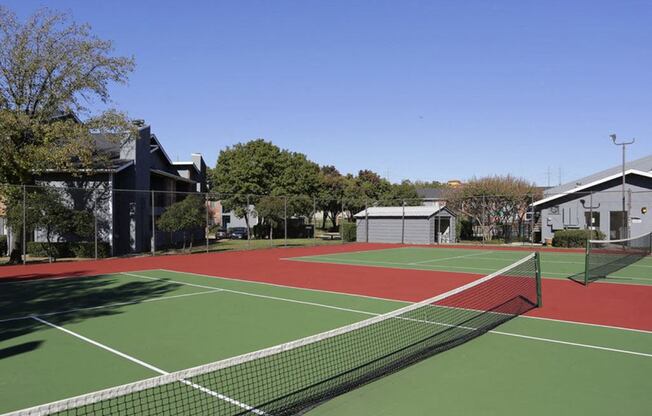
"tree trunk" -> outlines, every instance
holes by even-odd
[[[22,225],[18,230],[14,230],[14,227],[11,227],[11,247],[8,247],[9,255],[10,256],[8,264],[13,265],[21,264],[23,260],[22,257]]]
[[[273,246],[273,224],[274,223],[270,222],[270,246],[274,247]]]
[[[248,206],[247,209],[245,212],[244,217],[247,229],[247,237],[249,240],[249,237],[251,233],[250,221],[248,211]]]

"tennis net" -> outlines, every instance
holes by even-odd
[[[603,278],[632,264],[651,254],[652,250],[652,233],[648,233],[633,238],[616,240],[589,240],[587,244],[585,264],[584,283],[585,285],[593,281]]]
[[[469,341],[516,316],[535,308],[541,301],[539,255],[531,254],[508,267],[441,295],[343,327],[280,345],[209,364],[16,412],[11,415],[245,415],[290,415],[306,411],[322,402],[383,376],[399,370],[427,357]]]

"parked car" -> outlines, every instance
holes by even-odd
[[[229,230],[229,234],[231,239],[247,239],[247,231],[246,227],[234,227]]]
[[[220,239],[224,239],[229,238],[229,234],[227,230],[223,228],[217,228],[219,229],[215,230],[215,238],[219,240]]]

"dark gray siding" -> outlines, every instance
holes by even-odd
[[[589,207],[592,198],[593,212],[598,213],[600,222],[598,229],[604,233],[608,239],[616,237],[610,234],[611,227],[610,218],[610,211],[622,211],[622,196],[620,189],[619,178],[593,188],[593,195],[583,194],[571,194],[560,198],[537,208],[541,211],[542,242],[554,236],[554,231],[565,229],[586,229],[586,213],[590,211]],[[631,200],[630,221],[630,235],[635,236],[652,231],[652,179],[637,176],[627,177],[627,189],[631,189],[631,194],[626,192],[626,202],[628,207]],[[643,208],[647,208],[647,213],[643,214]]]

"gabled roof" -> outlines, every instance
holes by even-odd
[[[445,208],[443,208],[438,204],[430,206],[408,206],[404,207],[400,206],[384,207],[369,207],[366,211],[363,210],[354,215],[355,218],[376,217],[396,217],[400,218],[404,216],[407,218],[411,217],[428,218],[433,216],[443,210],[449,211]]]
[[[615,174],[622,175],[622,165],[618,165],[607,169],[600,171],[588,176],[568,182],[559,186],[550,188],[545,190],[545,195],[554,195],[570,191],[576,187],[595,182],[605,177],[611,176]],[[633,160],[626,163],[625,168],[627,170],[634,170],[646,172],[652,172],[652,155],[650,155],[645,157]]]
[[[532,205],[535,206],[542,205],[562,197],[575,193],[587,190],[603,183],[622,177],[622,172],[618,172],[586,184],[587,185],[581,185],[563,192],[556,194],[538,201]],[[635,175],[644,177],[652,179],[652,172],[646,172],[634,169],[630,169],[625,172],[625,176],[631,175]]]
[[[446,189],[440,188],[417,188],[416,191],[420,198],[429,199],[444,199],[445,197]]]
[[[153,153],[159,150],[163,155],[168,163],[173,166],[185,166],[192,165],[197,174],[201,173],[194,163],[191,161],[181,161],[173,162],[156,136],[155,134],[151,134],[150,139],[151,142],[150,147],[150,153]]]

